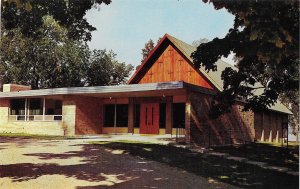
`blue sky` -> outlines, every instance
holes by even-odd
[[[98,29],[92,33],[92,40],[89,44],[91,48],[113,50],[117,55],[117,59],[122,62],[129,63],[135,66],[139,64],[142,57],[141,50],[150,38],[156,41],[166,33],[167,33],[190,44],[194,41],[202,38],[206,38],[210,40],[216,37],[224,37],[233,24],[234,17],[224,9],[220,10],[215,10],[212,5],[203,3],[202,0],[113,0],[111,4],[107,6],[101,6],[99,11],[95,9],[89,11],[86,16],[88,21]]]

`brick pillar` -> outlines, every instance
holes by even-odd
[[[173,98],[171,97],[166,97],[166,132],[164,133],[168,134],[172,134],[173,118]]]
[[[128,133],[134,133],[134,100],[133,98],[129,98],[128,113]]]
[[[62,118],[64,133],[65,136],[73,136],[75,135],[76,113],[76,103],[75,99],[70,96],[64,96],[63,99],[62,112],[63,118]]]
[[[4,127],[6,126],[8,122],[9,110],[10,104],[10,100],[8,99],[0,99],[0,127]]]
[[[191,104],[190,102],[186,102],[185,111],[185,140],[187,144],[190,144],[191,140],[190,137],[190,133],[191,117]]]

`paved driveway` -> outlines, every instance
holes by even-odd
[[[59,141],[45,140],[0,138],[0,188],[10,189],[24,188],[28,188],[32,189],[37,188],[65,189],[72,188],[173,188],[234,188],[234,187],[192,174],[183,170],[159,163],[132,156],[119,150],[113,150],[107,149],[98,145],[93,145],[84,140],[63,140]]]

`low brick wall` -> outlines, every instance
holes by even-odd
[[[18,121],[14,122],[10,121],[5,124],[1,124],[0,127],[0,133],[23,133],[30,134],[49,135],[53,135],[62,136],[64,135],[64,131],[62,126],[62,122],[48,122],[28,121]]]

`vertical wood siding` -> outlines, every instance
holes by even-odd
[[[167,82],[172,81],[183,81],[206,88],[213,89],[211,85],[207,81],[204,77],[199,74],[196,69],[193,68],[181,55],[173,46],[169,45],[163,52],[159,58],[155,62],[152,66],[146,73],[139,82],[140,84],[147,83]]]

